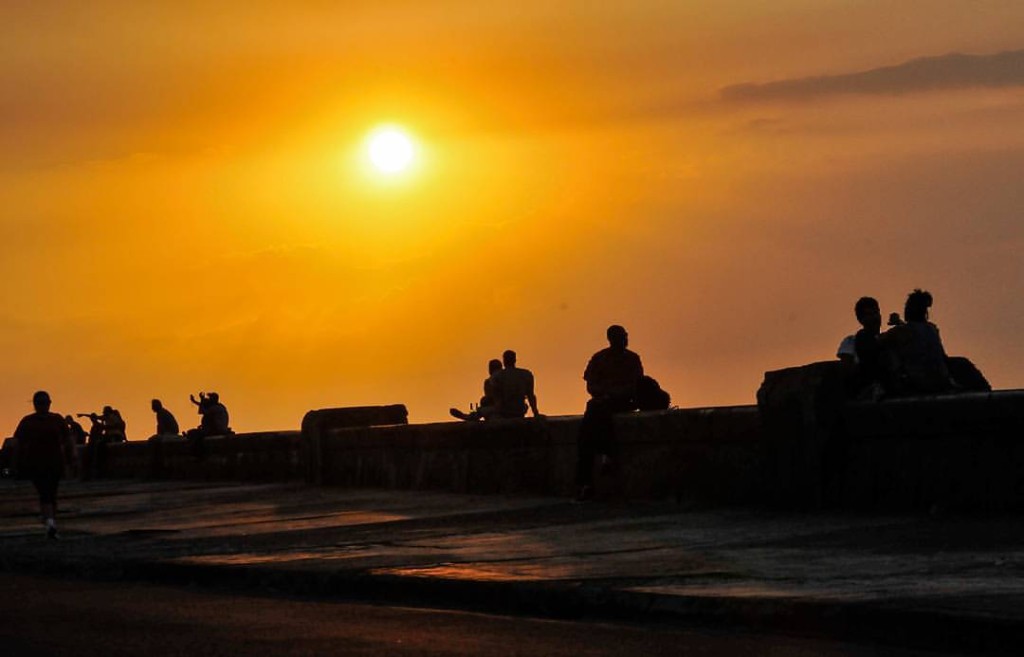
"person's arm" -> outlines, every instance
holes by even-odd
[[[893,348],[907,343],[912,337],[911,329],[905,324],[901,324],[891,328],[877,337],[877,341],[883,348]]]
[[[594,398],[601,398],[607,394],[604,385],[600,381],[601,376],[595,371],[597,368],[595,361],[598,357],[596,353],[589,361],[582,378],[586,381],[586,391]]]
[[[531,372],[529,379],[526,397],[534,417],[539,417],[540,415],[537,406],[537,401],[534,389],[534,378]]]

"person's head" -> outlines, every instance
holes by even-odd
[[[40,390],[34,393],[32,400],[33,406],[36,412],[44,413],[49,411],[51,404],[51,399],[48,393]]]
[[[498,359],[491,359],[488,363],[488,372],[492,375],[498,371],[502,369],[502,361]]]
[[[102,415],[109,415],[113,413],[113,408],[108,405],[103,407],[102,411]]]
[[[609,344],[612,348],[621,349],[625,349],[628,345],[628,334],[625,328],[619,325],[612,325],[607,328],[606,334]]]
[[[66,423],[70,424],[74,424],[75,422],[74,418],[70,415],[66,415],[65,418]]]
[[[904,312],[904,319],[908,322],[915,321],[922,322],[927,321],[929,310],[934,300],[929,292],[920,289],[916,289],[908,295],[905,305]]]
[[[215,392],[211,392],[207,394],[207,399],[208,399],[213,403],[219,403],[219,394]]]
[[[517,358],[516,352],[512,350],[505,350],[502,355],[502,361],[505,368],[515,367]]]
[[[857,320],[866,328],[879,328],[881,325],[881,316],[880,307],[878,301],[871,297],[862,297],[856,302],[854,310]]]
[[[151,408],[155,413],[163,408],[162,403],[159,399],[153,399],[151,402]]]

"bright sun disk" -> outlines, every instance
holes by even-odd
[[[399,173],[407,168],[413,160],[414,150],[412,141],[407,134],[397,128],[388,128],[375,131],[368,140],[368,150],[370,159],[376,169],[381,172],[387,174]]]

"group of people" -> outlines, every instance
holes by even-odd
[[[836,355],[847,367],[850,394],[861,398],[949,392],[959,389],[988,389],[988,382],[967,360],[947,357],[937,326],[928,320],[933,295],[917,288],[906,299],[902,319],[897,312],[890,315],[888,331],[881,332],[882,318],[878,300],[864,296],[855,303],[855,315],[862,328],[842,341]],[[576,471],[577,501],[592,499],[596,458],[604,469],[615,464],[614,414],[632,411],[666,409],[672,400],[653,378],[646,375],[639,355],[629,349],[627,329],[614,324],[605,331],[609,346],[592,355],[582,375],[590,396],[579,429]],[[31,478],[39,494],[40,507],[48,538],[56,538],[56,492],[63,469],[74,462],[77,444],[85,442],[85,430],[71,417],[50,412],[51,398],[44,390],[33,395],[34,412],[22,419],[14,435],[18,446],[18,469]],[[507,349],[500,359],[490,360],[479,406],[466,413],[453,407],[449,412],[459,419],[470,421],[524,418],[529,410],[535,418],[543,418],[538,409],[533,372],[517,365],[517,352]],[[201,416],[200,426],[181,434],[175,416],[156,398],[150,405],[156,417],[156,437],[183,435],[200,447],[205,436],[230,434],[228,411],[216,392],[189,397]],[[78,414],[90,418],[89,445],[125,441],[125,424],[118,411],[107,405],[101,413]]]
[[[593,497],[593,474],[595,458],[600,457],[602,468],[610,468],[614,462],[614,414],[638,410],[663,410],[669,407],[671,398],[652,377],[645,375],[640,357],[628,348],[628,332],[621,325],[612,325],[605,331],[609,346],[592,355],[583,375],[590,398],[585,410],[578,437],[578,455],[576,471],[577,500],[586,501]],[[524,418],[529,410],[535,417],[542,418],[537,406],[534,377],[531,371],[516,366],[517,356],[513,350],[506,350],[501,360],[493,359],[488,363],[488,375],[483,384],[484,395],[475,409],[471,407],[468,413],[456,408],[450,408],[450,415],[463,420],[471,421]]]
[[[854,313],[862,328],[855,334],[842,339],[836,355],[846,365],[849,394],[856,398],[877,400],[883,397],[943,393],[961,390],[987,390],[991,388],[978,370],[965,358],[949,358],[946,353],[937,326],[929,320],[929,311],[933,304],[933,296],[927,291],[916,289],[907,296],[902,319],[896,312],[890,314],[887,331],[881,332],[882,318],[879,302],[871,297],[862,297],[855,304]]]
[[[229,424],[229,413],[216,392],[206,393],[200,391],[198,400],[194,395],[190,395],[190,401],[197,406],[201,419],[198,427],[182,432],[174,415],[157,399],[151,400],[151,410],[155,413],[156,425],[154,437],[175,437],[195,438],[216,435],[224,435],[232,433]],[[64,419],[71,439],[76,445],[93,445],[126,442],[126,424],[118,410],[108,405],[104,407],[101,413],[77,413],[77,418],[87,418],[92,422],[88,433],[72,415],[66,415]]]
[[[190,394],[190,401],[197,407],[197,411],[201,417],[199,426],[186,432],[185,437],[193,441],[197,441],[209,436],[226,435],[233,433],[229,425],[229,414],[227,408],[220,400],[219,394],[215,392],[207,394],[200,392],[198,400]],[[161,414],[157,412],[158,422],[157,435],[163,435],[160,430],[160,420]],[[168,410],[163,408],[165,418],[174,419]],[[176,429],[169,435],[177,435],[177,425],[175,421],[173,428]],[[154,400],[154,404],[158,404],[159,400]],[[169,422],[167,428],[171,428]]]
[[[85,460],[92,463],[98,455],[92,454],[99,445],[126,441],[125,423],[119,412],[110,406],[104,406],[102,413],[80,413],[76,416],[89,418],[92,424],[87,436],[82,426],[70,415],[64,416],[51,412],[52,401],[47,391],[36,391],[32,400],[34,411],[21,420],[13,436],[14,457],[19,473],[32,481],[38,493],[41,514],[47,538],[58,539],[56,520],[58,486],[63,474],[77,469],[78,445],[86,445]],[[156,437],[183,436],[200,449],[204,437],[231,433],[228,411],[216,393],[200,393],[198,399],[190,395],[190,400],[197,406],[201,419],[199,427],[180,434],[178,423],[173,414],[157,399],[152,400],[151,407],[156,417]],[[97,454],[102,457],[103,449]]]
[[[126,442],[126,425],[119,411],[108,405],[103,408],[102,413],[77,413],[78,418],[89,418],[92,424],[87,435],[80,423],[78,423],[70,414],[64,417],[72,440],[77,444],[84,444],[95,445],[109,443]]]

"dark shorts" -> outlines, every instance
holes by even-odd
[[[52,504],[56,502],[57,493],[59,482],[62,474],[58,472],[49,472],[47,473],[35,473],[32,477],[32,481],[38,493],[41,504]]]

